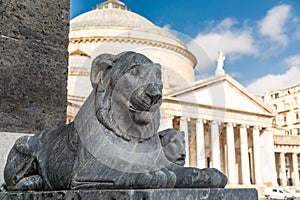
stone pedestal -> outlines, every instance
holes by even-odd
[[[186,199],[190,200],[203,199],[208,199],[212,200],[216,199],[229,200],[257,200],[258,196],[257,189],[249,189],[156,189],[134,190],[88,190],[62,191],[40,192],[0,192],[0,200],[32,200],[30,199],[38,200],[50,200],[54,199],[69,200],[90,199],[88,200],[99,199],[112,200],[116,199],[129,200],[171,200]]]

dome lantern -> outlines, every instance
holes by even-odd
[[[126,5],[122,2],[117,0],[109,0],[105,2],[98,5],[97,5],[96,9],[115,9],[128,10]]]

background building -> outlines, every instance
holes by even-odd
[[[272,121],[273,127],[277,130],[274,135],[274,147],[276,162],[278,183],[283,186],[290,185],[299,186],[299,165],[300,143],[300,85],[298,85],[293,87],[285,89],[280,90],[276,90],[268,93],[264,96],[265,103],[272,107],[276,112],[276,114]]]

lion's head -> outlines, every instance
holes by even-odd
[[[101,123],[108,129],[127,140],[145,140],[155,135],[159,126],[159,110],[162,100],[161,66],[154,63],[144,55],[133,52],[125,52],[118,55],[104,54],[98,56],[92,63],[91,78],[92,85],[96,93],[96,102],[95,100],[96,115],[100,123]]]

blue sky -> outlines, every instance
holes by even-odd
[[[214,64],[218,51],[223,51],[226,57],[224,69],[230,75],[255,94],[260,94],[277,89],[290,87],[294,85],[300,84],[300,2],[296,0],[292,1],[262,0],[253,0],[249,1],[231,0],[224,1],[218,0],[203,1],[195,0],[184,1],[180,0],[173,1],[169,0],[160,1],[146,0],[141,1],[131,0],[124,0],[124,2],[130,10],[143,16],[158,26],[167,28],[176,31],[189,38],[201,48],[205,51]],[[71,19],[87,11],[94,9],[97,4],[104,2],[103,0],[71,0]],[[214,67],[212,64],[205,66],[201,61],[202,67],[199,71],[207,77]]]

